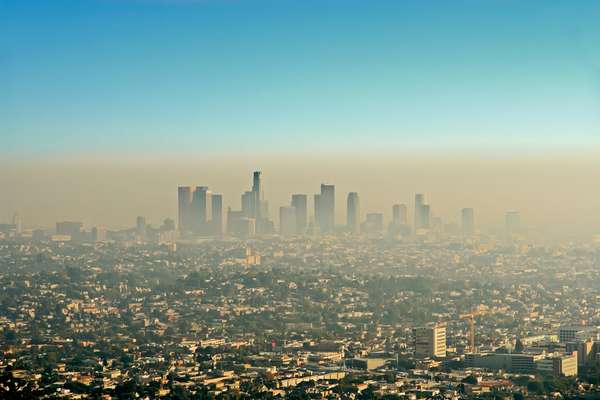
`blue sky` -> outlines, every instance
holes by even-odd
[[[476,151],[509,152],[526,149],[589,149],[600,144],[600,1],[475,0],[471,1],[331,0],[38,0],[4,0],[0,2],[0,154],[12,156],[56,156],[79,152],[101,154],[178,154],[319,151]]]

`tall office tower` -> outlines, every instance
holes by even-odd
[[[192,231],[197,234],[208,234],[210,230],[208,222],[208,216],[210,215],[211,197],[212,193],[206,186],[198,186],[194,192],[192,197],[191,210]]]
[[[506,213],[505,219],[506,229],[507,233],[512,234],[519,232],[521,228],[521,221],[519,212],[515,211],[511,211]]]
[[[360,219],[360,202],[359,197],[357,192],[350,192],[347,197],[347,228],[350,233],[358,233],[359,229]]]
[[[462,211],[462,231],[464,236],[471,236],[475,233],[474,210],[471,208],[463,208]]]
[[[242,208],[241,210],[244,216],[250,218],[254,218],[255,212],[255,193],[251,191],[247,191],[242,194],[241,199]]]
[[[333,234],[335,229],[335,186],[333,185],[321,184],[321,191],[319,199],[319,218],[317,221],[321,233],[326,234]]]
[[[398,226],[402,223],[400,222],[401,216],[401,212],[400,205],[396,204],[395,203],[392,207],[392,225],[397,226]]]
[[[139,239],[144,240],[146,239],[146,228],[147,226],[145,217],[139,215],[136,219],[136,233]]]
[[[434,357],[438,358],[442,358],[446,357],[446,328],[445,324],[435,324],[437,325],[413,328],[415,355],[418,358],[430,358]]]
[[[296,234],[296,211],[295,207],[287,206],[281,206],[280,209],[280,227],[279,232],[281,236],[291,236]]]
[[[242,209],[243,215],[247,218],[253,218],[255,221],[256,233],[271,233],[273,230],[273,223],[269,220],[268,209],[268,202],[264,200],[263,189],[262,176],[260,171],[253,172],[252,186],[251,191],[245,192],[242,196]]]
[[[262,213],[263,209],[262,203],[264,199],[263,198],[263,191],[261,175],[261,171],[253,171],[253,177],[252,192],[254,195],[254,213],[253,217],[257,219],[257,220],[263,217]]]
[[[191,230],[191,212],[192,192],[192,188],[188,186],[179,186],[178,189],[178,227],[180,232],[186,232]]]
[[[407,210],[407,206],[404,204],[395,204],[392,208],[392,223],[394,226],[407,225],[408,223]]]
[[[406,236],[410,235],[411,229],[408,223],[407,208],[406,204],[395,204],[392,208],[392,220],[389,226],[388,233],[393,237],[402,236]]]
[[[212,231],[213,234],[219,236],[222,234],[223,228],[223,200],[221,194],[213,194],[211,199],[212,211],[211,219]]]
[[[313,227],[314,233],[319,233],[320,229],[319,222],[321,219],[322,209],[321,194],[315,194],[314,197],[314,216]]]
[[[22,222],[20,217],[18,213],[14,213],[13,216],[12,223],[13,223],[16,234],[19,235],[22,233]]]
[[[301,194],[293,194],[291,201],[291,206],[295,208],[296,214],[296,234],[305,234],[306,232],[308,220],[308,216],[307,195]]]
[[[258,215],[259,215],[261,220],[268,220],[269,218],[269,204],[267,200],[262,200],[259,202]]]
[[[431,225],[431,216],[430,205],[426,204],[421,206],[421,228],[425,229],[429,229]]]
[[[425,203],[425,199],[423,194],[416,194],[415,197],[414,221],[414,227],[415,231],[419,229],[423,228],[423,224],[422,220],[423,216],[423,212],[422,209]]]

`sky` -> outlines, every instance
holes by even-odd
[[[0,223],[18,211],[27,226],[52,226],[55,220],[71,219],[113,227],[131,226],[136,215],[145,215],[157,226],[163,218],[176,216],[176,185],[208,185],[225,195],[225,204],[237,208],[253,169],[263,169],[273,217],[293,192],[315,193],[322,181],[337,184],[340,219],[346,191],[359,191],[364,212],[391,211],[391,203],[411,203],[416,191],[428,194],[434,214],[455,221],[461,207],[475,207],[478,221],[499,225],[506,210],[519,210],[531,225],[567,231],[600,232],[600,189],[596,190],[600,161],[600,1],[453,0],[0,0],[0,188]]]
[[[0,4],[0,154],[11,157],[61,157],[76,154],[185,154],[302,151],[450,151],[481,150],[498,154],[595,146],[600,144],[600,2],[591,1],[458,0],[454,1],[402,0],[3,0]]]

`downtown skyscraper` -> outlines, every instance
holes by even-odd
[[[473,208],[464,208],[461,212],[462,232],[464,236],[472,236],[475,232],[475,225],[474,212]]]
[[[428,229],[430,226],[430,206],[425,203],[425,196],[422,194],[415,194],[414,225],[415,232],[420,229]]]
[[[291,206],[294,207],[296,215],[296,234],[305,234],[306,232],[308,221],[308,212],[307,195],[303,194],[293,194],[291,200]]]
[[[360,224],[360,202],[359,198],[358,193],[354,192],[350,192],[347,197],[347,228],[348,232],[355,234],[359,232]]]
[[[335,185],[321,184],[321,192],[314,197],[315,205],[315,222],[321,234],[333,234],[335,230]]]
[[[211,235],[220,234],[222,225],[222,196],[219,194],[214,194],[205,186],[198,186],[194,189],[189,186],[180,186],[178,189],[178,228],[180,235],[184,236],[191,235],[209,236]]]

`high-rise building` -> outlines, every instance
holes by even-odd
[[[272,221],[269,220],[268,203],[264,198],[263,192],[262,173],[256,170],[253,174],[251,190],[243,193],[242,198],[242,212],[245,217],[255,219],[256,233],[270,233],[273,229]]]
[[[423,194],[416,194],[415,197],[414,221],[414,228],[416,232],[416,230],[424,228],[423,223],[423,207],[425,204],[425,199]]]
[[[296,211],[295,207],[287,206],[281,206],[280,209],[280,227],[279,231],[281,236],[291,236],[296,234]]]
[[[462,221],[462,231],[464,236],[472,236],[475,231],[474,210],[471,208],[464,208],[461,213]]]
[[[223,227],[223,199],[221,194],[213,194],[211,200],[211,208],[212,213],[211,217],[212,233],[218,236],[222,235]]]
[[[320,196],[318,201],[319,213],[318,211],[319,217],[316,221],[322,234],[330,234],[334,233],[335,227],[335,186],[333,185],[322,184]]]
[[[242,194],[241,200],[242,208],[241,210],[244,216],[248,218],[254,218],[255,214],[255,193],[251,191],[247,191]]]
[[[193,192],[191,187],[187,186],[180,186],[178,189],[178,226],[181,233],[191,231],[191,225],[190,227],[191,217],[191,212],[192,194]]]
[[[392,220],[389,226],[388,233],[393,237],[403,236],[401,237],[409,236],[411,232],[410,226],[408,222],[408,217],[407,206],[404,204],[395,204],[392,208]]]
[[[208,187],[202,186],[198,186],[194,192],[192,197],[191,210],[191,222],[192,220],[191,228],[194,233],[203,235],[210,234],[209,222],[208,217],[211,213],[210,211],[211,203],[211,196],[212,194]]]
[[[254,214],[253,216],[257,221],[264,217],[262,213],[264,207],[262,204],[264,200],[263,195],[262,179],[261,178],[262,173],[259,171],[253,171],[253,178],[252,191],[254,199]]]
[[[358,233],[359,229],[360,219],[360,202],[359,197],[357,192],[350,192],[347,197],[347,230],[351,233]]]
[[[405,204],[395,204],[392,208],[392,224],[395,226],[406,225],[408,224],[407,207]]]
[[[315,194],[314,197],[314,214],[313,229],[315,230],[314,234],[321,230],[320,229],[319,223],[320,223],[322,211],[321,198],[321,194]]]
[[[421,228],[424,229],[429,229],[431,225],[431,216],[430,205],[426,204],[425,204],[421,206]]]
[[[442,358],[446,357],[446,326],[443,324],[436,324],[431,326],[419,327],[413,329],[415,353],[416,358]]]
[[[305,234],[307,229],[308,217],[307,196],[303,194],[293,194],[291,201],[291,206],[295,208],[296,216],[296,234]]]

